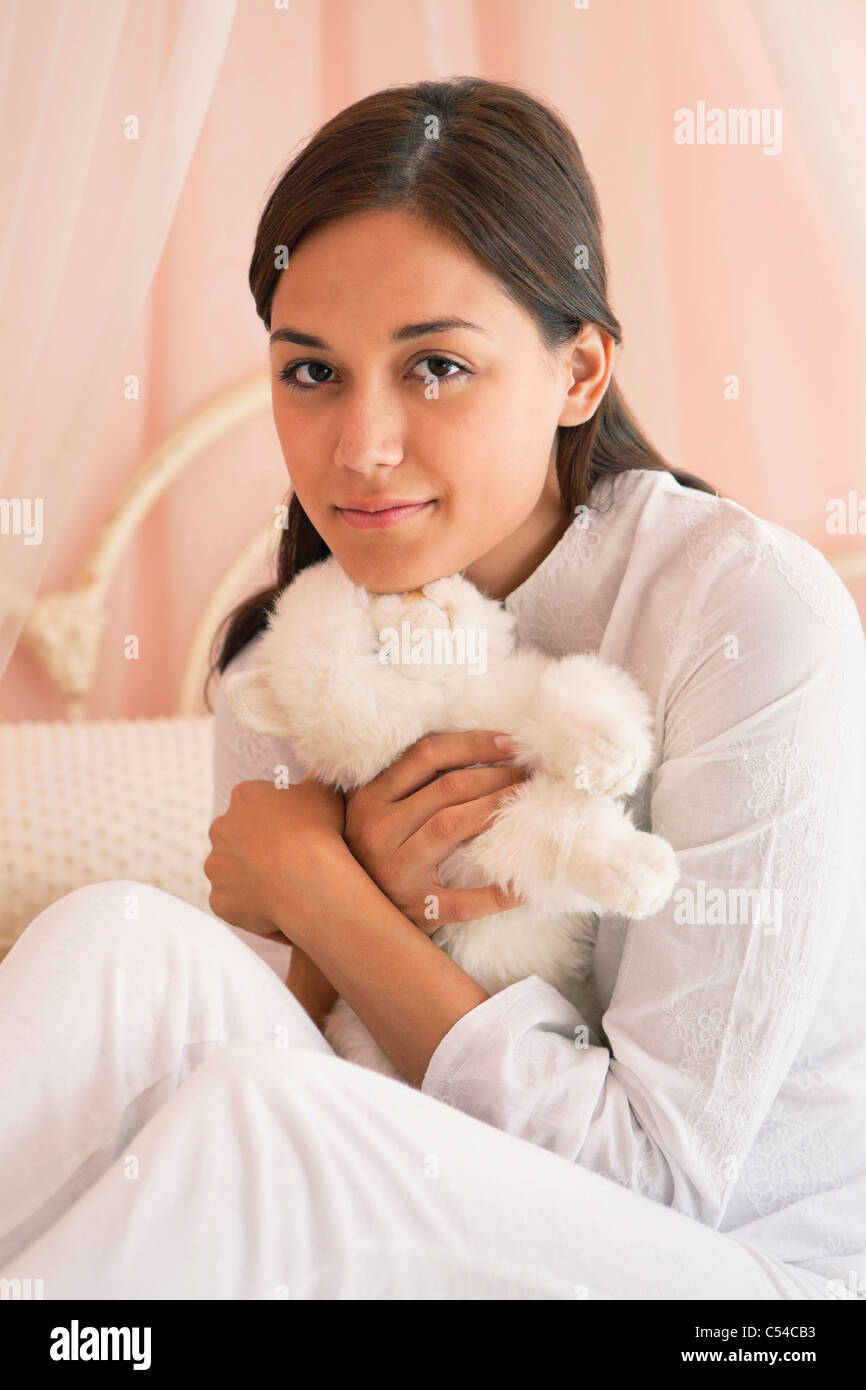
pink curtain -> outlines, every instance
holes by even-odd
[[[577,136],[601,200],[614,302],[626,335],[617,370],[626,396],[650,436],[675,465],[700,474],[752,510],[800,534],[825,553],[866,546],[866,534],[828,534],[827,507],[834,497],[866,499],[862,389],[866,367],[864,233],[866,11],[854,0],[468,0],[189,0],[59,0],[41,6],[7,0],[0,13],[0,181],[4,219],[0,235],[0,499],[43,499],[41,543],[0,533],[0,712],[4,718],[61,717],[63,706],[16,640],[34,594],[71,585],[100,522],[148,450],[217,392],[267,365],[266,341],[245,281],[257,218],[273,177],[325,118],[370,90],[423,77],[475,74],[523,84],[561,110]],[[237,430],[191,469],[154,509],[124,560],[110,604],[91,716],[172,713],[195,619],[224,568],[285,495],[287,479],[270,418],[264,415]],[[698,143],[701,122],[712,109],[756,108],[768,117],[763,143]],[[126,635],[139,636],[139,661],[124,660]],[[692,114],[694,143],[680,142],[685,112]]]

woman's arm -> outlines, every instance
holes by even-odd
[[[388,1057],[410,1083],[419,1088],[431,1055],[447,1031],[470,1010],[490,997],[393,904],[356,860],[343,839],[345,811],[342,796],[310,778],[281,789],[264,780],[239,783],[232,790],[228,808],[210,827],[212,849],[203,867],[212,884],[210,906],[221,919],[248,930],[259,931],[274,923],[357,1013]],[[325,986],[301,962],[298,972],[313,1009],[320,1009],[328,998]]]
[[[346,838],[359,860],[365,857],[372,839],[378,848],[394,844],[385,862],[375,853],[375,870],[387,898],[400,904],[427,933],[446,921],[467,919],[506,909],[512,901],[493,888],[448,892],[439,885],[435,867],[459,841],[479,832],[503,793],[525,774],[519,767],[466,767],[470,764],[500,763],[507,754],[494,743],[495,732],[477,731],[422,739],[389,769],[352,798],[352,813],[345,824]],[[240,819],[266,806],[269,826],[251,827],[260,845],[277,822],[275,812],[286,810],[287,801],[260,800],[263,785],[273,785],[277,768],[288,766],[290,787],[281,787],[278,794],[285,798],[300,784],[303,773],[290,741],[254,735],[237,723],[220,681],[214,703],[214,793],[211,840],[217,818],[232,814],[231,833],[237,838],[245,832]],[[285,930],[255,907],[257,888],[244,886],[238,858],[218,860],[211,853],[204,867],[214,886],[209,905],[220,918],[255,934],[284,936],[295,943],[286,983],[320,1030],[340,991],[293,935],[291,896],[282,900],[278,914]],[[235,658],[226,673],[246,669],[256,661],[255,641]],[[431,923],[425,912],[425,894],[436,892],[437,918]],[[291,822],[283,821],[282,840],[273,841],[275,856],[292,831]],[[243,811],[239,811],[239,790],[244,783]],[[320,885],[310,891],[321,906]],[[229,875],[242,877],[232,885]]]
[[[239,723],[226,696],[225,681],[228,676],[254,668],[257,662],[261,637],[256,637],[233,658],[217,685],[213,709],[212,775],[213,788],[211,822],[227,811],[234,788],[243,782],[263,780],[274,783],[279,779],[294,784],[302,781],[304,770],[290,740],[253,733]],[[285,940],[274,923],[261,922],[256,925],[246,921],[243,928],[256,935]],[[305,1008],[310,997],[308,980],[312,975],[313,968],[311,964],[305,975],[302,1002]],[[299,980],[300,957],[295,972],[295,980]]]
[[[528,776],[524,767],[499,763],[512,749],[494,732],[470,731],[429,735],[415,743],[389,767],[363,787],[346,796],[344,838],[356,860],[400,912],[429,936],[445,922],[475,918],[513,906],[516,900],[493,885],[469,890],[447,890],[440,883],[437,867],[453,848],[480,832],[516,783]],[[287,983],[320,1029],[339,994],[335,987],[296,942]],[[493,760],[496,766],[477,766]]]
[[[431,1056],[444,1036],[458,1020],[490,995],[401,913],[360,866],[342,841],[324,844],[311,867],[317,886],[311,894],[311,912],[299,913],[295,892],[271,903],[271,918],[305,954],[296,974],[303,990],[308,988],[314,1020],[321,1026],[315,1011],[329,1008],[338,994],[350,1005],[397,1069],[413,1087],[420,1088]]]
[[[338,997],[338,993],[327,978],[296,942],[292,948],[290,967],[285,984],[300,1002],[319,1030],[323,1031],[326,1018]],[[275,933],[280,930],[274,926]]]

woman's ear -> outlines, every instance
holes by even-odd
[[[579,333],[565,349],[567,390],[558,422],[559,425],[572,426],[583,423],[595,414],[607,390],[613,370],[616,344],[610,336],[593,323],[585,323]]]
[[[287,737],[286,715],[274,698],[264,667],[236,673],[228,677],[226,684],[226,696],[236,718],[245,727],[259,734],[274,737]]]

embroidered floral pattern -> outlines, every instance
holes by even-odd
[[[758,527],[752,521],[742,523],[736,530],[747,557],[760,560],[771,558],[778,571],[807,607],[829,627],[838,631],[850,631],[855,606],[852,598],[823,555],[791,532],[784,531],[786,546],[782,547],[776,534],[777,529],[767,522]]]
[[[669,1199],[670,1187],[670,1178],[657,1148],[651,1145],[647,1145],[639,1150],[629,1182],[625,1184],[614,1174],[603,1168],[592,1168],[594,1172],[610,1181],[623,1186],[652,1201],[665,1202]]]
[[[806,606],[830,628],[844,632],[851,627],[853,599],[821,553],[792,532],[756,517],[746,516],[737,521],[729,506],[722,505],[717,511],[705,512],[705,499],[694,506],[695,519],[686,534],[685,543],[688,566],[693,573],[699,571],[710,557],[729,547],[736,548],[738,556],[759,562],[771,561],[785,580]]]
[[[697,1084],[686,1118],[716,1180],[723,1184],[735,1175],[737,1158],[752,1114],[752,1084],[762,1064],[763,1052],[759,1036],[749,1024],[735,1026],[719,1006],[705,1009],[685,997],[677,996],[663,1010],[665,1025],[683,1044],[679,1068],[681,1073]]]
[[[268,736],[260,735],[240,725],[233,720],[225,726],[233,754],[247,766],[271,770],[271,762],[275,767],[281,760],[276,754],[279,748],[278,741]],[[256,780],[251,774],[249,780]]]
[[[814,754],[807,755],[783,736],[765,747],[755,749],[753,737],[733,744],[728,761],[733,768],[748,778],[753,790],[746,803],[756,820],[773,820],[773,827],[760,841],[765,881],[782,892],[786,914],[813,911],[827,893],[827,840],[834,824],[833,803],[836,778],[828,776],[826,767],[819,764]]]
[[[549,655],[565,655],[580,651],[597,651],[603,636],[604,628],[596,612],[588,605],[562,605],[562,573],[580,566],[592,566],[601,544],[605,518],[587,506],[581,517],[576,518],[546,560],[526,583],[505,600],[505,607],[516,615],[518,638],[541,648]]]
[[[810,1209],[803,1200],[821,1192],[838,1188],[842,1181],[839,1155],[833,1144],[819,1126],[808,1126],[801,1116],[775,1109],[768,1117],[745,1160],[742,1175],[748,1197],[759,1215],[766,1216],[795,1202],[801,1202],[800,1214],[806,1214]]]
[[[695,518],[685,537],[685,547],[688,566],[693,573],[699,571],[710,556],[717,552],[722,544],[731,539],[732,521],[729,509],[724,506],[717,507],[709,512],[705,511],[706,504],[702,499],[693,506]]]

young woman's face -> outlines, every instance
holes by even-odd
[[[566,528],[555,470],[556,428],[590,417],[608,385],[611,342],[589,325],[559,358],[546,352],[533,320],[477,261],[417,218],[396,209],[353,214],[315,229],[297,245],[279,278],[271,313],[272,402],[275,422],[292,485],[308,517],[353,581],[377,593],[403,592],[458,571],[496,597],[503,597],[535,568]]]

